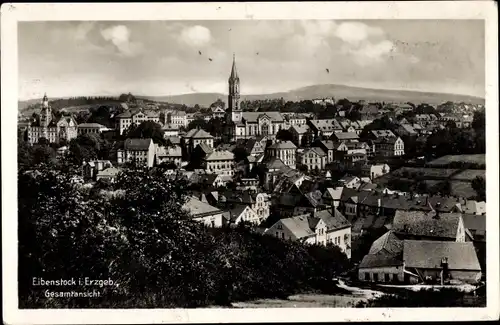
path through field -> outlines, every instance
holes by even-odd
[[[359,302],[378,297],[384,294],[384,293],[378,291],[348,286],[340,279],[338,286],[340,288],[350,292],[349,294],[326,295],[320,294],[301,294],[289,296],[287,299],[260,299],[252,301],[231,303],[234,308],[299,308],[338,307],[355,307]]]

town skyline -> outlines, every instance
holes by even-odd
[[[368,21],[303,21],[192,21],[76,22],[32,22],[19,24],[19,100],[41,98],[46,91],[52,97],[97,96],[116,95],[129,92],[150,96],[169,96],[196,93],[216,93],[227,94],[227,76],[234,52],[242,79],[241,95],[267,94],[285,92],[306,86],[332,84],[374,89],[403,90],[466,95],[484,98],[484,28],[479,21],[404,21],[392,22],[384,20]],[[420,26],[421,34],[409,32],[416,26]],[[29,37],[36,32],[39,37]]]

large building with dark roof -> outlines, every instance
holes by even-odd
[[[45,94],[42,101],[42,106],[39,120],[32,123],[27,127],[27,139],[30,144],[38,143],[40,138],[45,138],[51,143],[58,143],[62,140],[70,141],[72,139],[77,137],[77,121],[71,116],[63,116],[58,119],[54,116],[46,94]]]

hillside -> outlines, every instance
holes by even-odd
[[[269,94],[241,95],[241,100],[270,99],[278,99],[283,97],[285,101],[294,101],[312,99],[325,97],[346,98],[353,101],[359,100],[374,101],[397,102],[412,102],[416,104],[423,103],[436,104],[440,104],[447,101],[458,102],[464,102],[476,104],[484,104],[484,99],[482,98],[464,95],[440,93],[420,92],[415,91],[393,90],[375,89],[328,84],[330,85],[316,85],[304,87],[285,92],[281,92]],[[170,96],[136,96],[139,98],[144,98],[157,101],[180,104],[184,104],[190,106],[197,104],[201,106],[208,106],[219,98],[226,101],[227,95],[219,93],[195,93]]]
[[[272,99],[278,99],[283,97],[285,101],[296,101],[327,97],[333,97],[337,99],[346,98],[352,101],[360,100],[386,102],[411,102],[417,104],[421,103],[440,104],[447,101],[458,102],[464,102],[476,104],[484,104],[485,100],[482,98],[464,95],[440,93],[435,93],[411,91],[375,89],[328,84],[329,85],[316,85],[304,87],[288,91],[268,94],[242,95],[241,100]],[[193,106],[197,104],[203,107],[207,107],[218,99],[227,101],[227,94],[217,93],[194,93],[169,96],[158,96],[138,95],[136,98],[166,103]],[[29,106],[36,103],[40,103],[41,99],[32,99],[24,101],[18,101],[18,110],[23,111]],[[58,98],[51,98],[52,101]]]

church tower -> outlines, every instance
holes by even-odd
[[[42,129],[42,137],[48,139],[48,127],[52,119],[52,114],[47,95],[46,96],[46,92],[42,100],[42,105],[40,117],[40,125]]]
[[[229,107],[228,111],[232,122],[237,123],[241,122],[242,115],[240,105],[240,80],[237,72],[235,60],[235,56],[233,53],[233,62],[230,76],[228,81],[229,87],[228,103]]]

